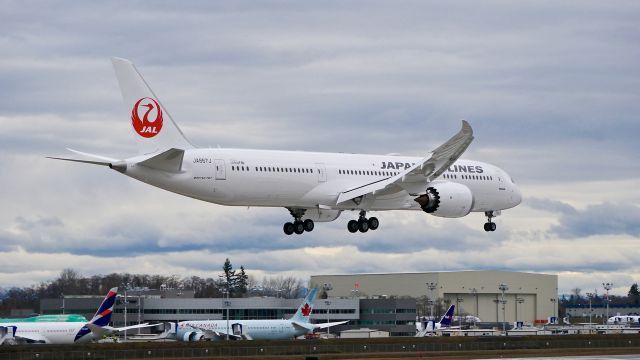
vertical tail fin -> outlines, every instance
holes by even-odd
[[[128,60],[119,58],[111,58],[122,94],[126,110],[131,112],[132,133],[138,144],[139,154],[148,154],[166,150],[171,148],[184,149],[193,147],[161,103],[155,94],[138,71],[133,63]]]
[[[455,305],[451,305],[447,311],[443,316],[440,321],[440,327],[447,327],[451,326],[453,318],[454,313]]]
[[[290,320],[293,321],[301,322],[305,323],[309,322],[310,316],[313,309],[318,288],[314,288],[309,291],[302,303],[299,307],[297,311]]]
[[[93,318],[91,319],[90,323],[102,327],[108,325],[111,319],[112,314],[117,294],[117,287],[111,289],[105,297]]]

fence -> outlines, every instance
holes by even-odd
[[[621,348],[640,347],[640,337],[636,336],[631,338],[615,339],[605,337],[582,339],[535,339],[519,340],[511,338],[493,339],[462,339],[458,342],[453,339],[447,341],[413,342],[409,341],[395,342],[377,342],[370,339],[363,339],[358,342],[340,343],[339,341],[328,344],[317,343],[309,344],[304,341],[294,341],[288,344],[250,346],[248,341],[236,342],[208,347],[204,346],[192,347],[185,346],[177,347],[164,347],[141,349],[109,349],[107,343],[104,350],[94,344],[90,350],[70,350],[49,346],[39,349],[42,345],[36,345],[29,347],[21,346],[21,348],[4,347],[0,353],[0,360],[78,360],[101,359],[151,359],[228,357],[245,356],[264,356],[297,355],[310,356],[324,354],[385,353],[415,352],[420,353],[525,349],[602,348]]]

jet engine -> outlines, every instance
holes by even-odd
[[[176,335],[176,339],[179,341],[189,342],[202,341],[207,340],[207,339],[206,335],[202,332],[197,330],[191,330],[181,329],[177,331]]]
[[[436,216],[450,218],[464,217],[471,211],[473,204],[473,195],[470,189],[466,186],[461,184],[449,182],[435,183],[427,189],[426,193],[414,199],[418,203],[425,212]]]

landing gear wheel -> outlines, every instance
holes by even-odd
[[[378,228],[379,224],[379,220],[375,217],[372,217],[367,220],[369,230],[375,230]]]
[[[314,221],[310,219],[305,219],[303,223],[304,230],[307,232],[309,232],[313,231],[315,224],[314,226]]]
[[[497,227],[495,223],[489,222],[488,222],[484,224],[484,229],[487,233],[488,232],[492,231],[491,232],[495,231]]]
[[[299,235],[304,233],[304,231],[305,231],[303,222],[299,221],[297,221],[293,223],[294,232]]]
[[[350,233],[354,233],[358,231],[359,225],[357,221],[355,220],[350,220],[347,225],[348,230]]]
[[[357,222],[358,226],[358,230],[362,233],[364,233],[368,231],[369,230],[369,226],[367,221],[364,219],[362,219]]]
[[[491,232],[496,230],[496,224],[492,222],[492,219],[500,214],[500,211],[487,211],[486,210],[485,215],[487,218],[487,223],[484,224],[484,230],[487,232]]]
[[[283,230],[286,235],[290,235],[293,234],[294,230],[294,225],[290,222],[286,222],[283,227]]]

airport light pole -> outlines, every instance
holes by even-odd
[[[124,283],[124,302],[123,300],[124,308],[124,325],[125,327],[128,326],[127,323],[127,306],[128,302],[127,297],[127,291],[130,286],[130,283],[126,283],[125,285]],[[127,340],[127,330],[124,330],[124,342],[128,341]]]
[[[330,321],[329,322],[330,313],[330,309],[331,301],[327,300],[325,300],[325,304],[327,307],[327,325]],[[330,333],[330,329],[331,328],[327,327],[327,337],[329,337]]]
[[[594,297],[594,293],[589,292],[585,295],[587,295],[589,302],[589,321],[591,327],[592,317],[592,298]]]
[[[62,311],[63,316],[65,313],[65,296],[63,292],[61,295],[62,303],[61,309]]]
[[[503,317],[503,331],[506,335],[506,307],[505,292],[509,289],[507,285],[503,283],[501,283],[498,287],[502,294],[501,296],[501,300],[500,301],[502,305]]]
[[[475,288],[471,288],[470,291],[473,296],[474,296],[475,300],[475,310],[473,322],[474,324],[474,329],[476,326],[476,319],[478,316],[478,296],[477,289]]]
[[[229,290],[226,288],[222,290],[223,295],[226,300],[224,301],[224,305],[226,309],[226,339],[228,342],[229,338],[229,309],[230,305],[229,296]]]
[[[515,307],[516,323],[518,320],[518,304],[521,304],[525,302],[525,299],[520,297],[517,297],[516,295],[515,303]]]
[[[459,308],[459,303],[464,302],[464,298],[461,296],[457,294],[456,297],[456,310],[458,319],[459,327],[461,327],[461,320]]]
[[[612,288],[613,287],[613,283],[606,282],[608,283],[602,283],[603,287],[606,291],[606,313],[605,324],[609,323],[608,322],[609,316],[609,303],[610,301],[609,296],[609,292]]]
[[[552,317],[553,317],[557,320],[554,322],[558,323],[557,318],[556,308],[557,298],[550,298],[551,303],[552,301],[553,307],[553,312]]]
[[[438,283],[436,282],[427,282],[426,285],[427,287],[430,291],[430,296],[428,300],[428,303],[430,307],[430,314],[431,320],[434,320],[433,313],[433,307],[434,303],[433,298],[433,292],[437,287]]]

